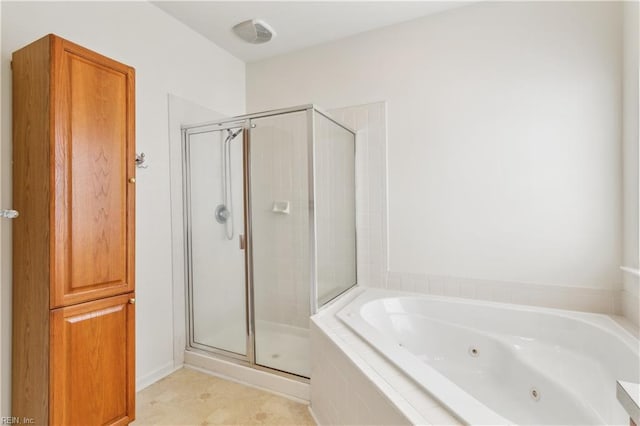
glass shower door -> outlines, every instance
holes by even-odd
[[[307,123],[309,117],[307,111],[298,111],[253,119],[250,140],[250,185],[255,342],[255,362],[259,365],[306,377],[310,376],[309,353],[309,338],[310,292],[311,278],[309,158],[310,137]]]
[[[304,377],[310,377],[309,316],[317,308],[356,284],[355,209],[355,134],[310,105],[184,127],[184,184],[188,286],[189,347],[236,358],[253,366],[264,367]]]
[[[317,277],[317,290],[318,306],[322,306],[356,284],[356,230],[355,191],[355,135],[351,132],[320,113],[314,111],[315,175],[315,205]]]
[[[247,326],[245,272],[245,258],[241,243],[244,232],[244,183],[243,160],[243,131],[238,128],[187,134],[185,140],[185,183],[187,230],[187,249],[189,253],[189,295],[191,307],[189,321],[191,346],[202,349],[227,351],[242,357],[247,356]]]

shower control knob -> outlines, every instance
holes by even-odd
[[[128,179],[129,183],[135,183],[136,181],[135,177],[132,177]]]

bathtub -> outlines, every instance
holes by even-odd
[[[470,424],[599,424],[629,424],[628,415],[616,400],[616,380],[640,382],[639,341],[609,317],[604,315],[476,301],[436,296],[396,295],[367,290],[336,313],[338,318],[463,422]]]

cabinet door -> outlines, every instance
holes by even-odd
[[[50,373],[50,425],[116,425],[127,424],[134,420],[135,404],[135,387],[134,314],[133,293],[53,310],[50,315],[51,332]]]
[[[60,307],[113,295],[134,291],[134,211],[135,193],[134,100],[134,69],[90,51],[65,40],[52,36],[53,58],[52,121],[55,129],[51,149],[54,194],[53,198],[52,275],[51,308]]]

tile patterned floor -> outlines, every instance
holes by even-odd
[[[214,425],[315,425],[306,405],[267,392],[212,376],[187,368],[183,368],[137,393],[135,426],[160,425],[184,426],[189,425],[205,426]]]

